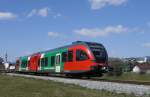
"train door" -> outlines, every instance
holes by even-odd
[[[59,52],[57,55],[56,53],[56,57],[55,61],[56,59],[55,64],[55,71],[56,73],[60,73],[61,71],[61,54]]]
[[[30,71],[36,71],[36,67],[35,58],[33,55],[30,60]]]
[[[30,71],[36,72],[38,69],[38,64],[40,57],[40,55],[35,55],[31,57],[30,62]]]

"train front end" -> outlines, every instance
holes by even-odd
[[[91,73],[100,74],[101,76],[102,73],[106,73],[108,70],[108,56],[107,52],[105,48],[102,44],[98,43],[93,42],[95,43],[93,43],[89,42],[85,43],[88,45],[89,51],[90,49],[92,56],[93,54],[93,59],[95,59],[91,61],[93,61],[93,64],[91,64]]]

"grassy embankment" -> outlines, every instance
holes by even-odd
[[[30,78],[16,77],[1,75],[0,76],[0,97],[135,97],[134,95],[120,94],[115,93],[111,92],[95,90],[84,88],[83,88],[79,86],[71,85],[60,83],[49,81],[42,80],[38,80]]]
[[[129,72],[131,73],[124,73],[120,76],[109,76],[105,75],[102,77],[100,77],[100,79],[104,79],[113,80],[119,80],[132,81],[137,81],[142,82],[147,81],[145,82],[150,82],[150,74],[141,74],[133,73]]]

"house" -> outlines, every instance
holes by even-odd
[[[4,68],[5,72],[11,72],[15,71],[15,63],[7,62],[4,63]]]
[[[138,64],[140,65],[136,65],[134,66],[132,71],[136,73],[149,73],[150,75],[150,64]]]
[[[9,68],[9,63],[7,62],[4,63],[5,70],[8,70]]]
[[[8,72],[14,72],[15,70],[15,63],[9,63]]]
[[[3,58],[0,57],[0,72],[11,72],[15,71],[15,63],[8,62],[4,62]]]

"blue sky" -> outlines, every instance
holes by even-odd
[[[106,48],[108,52],[109,56],[118,57],[146,56],[150,55],[150,11],[149,13],[150,7],[150,0],[0,0],[0,56],[4,57],[4,56],[7,51],[9,60],[12,61],[17,57],[30,54],[34,52],[41,51],[62,46],[69,44],[74,41],[80,40],[87,41],[93,41],[102,43]]]

